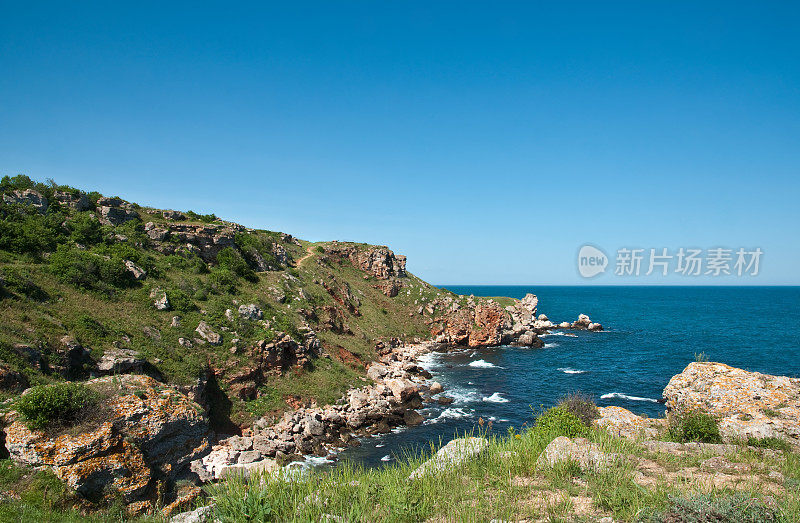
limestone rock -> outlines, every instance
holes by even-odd
[[[538,466],[553,465],[566,461],[574,461],[584,470],[601,470],[606,468],[615,461],[619,459],[617,455],[601,451],[598,446],[584,438],[577,438],[573,440],[565,436],[559,436],[549,443],[536,462]]]
[[[409,479],[418,479],[425,476],[438,473],[458,466],[465,462],[478,456],[488,448],[488,441],[482,437],[467,437],[452,440],[443,447],[439,449],[435,455],[411,473]]]
[[[115,348],[106,350],[97,365],[98,371],[103,374],[124,374],[140,372],[146,363],[145,359],[142,359],[137,351],[130,349],[119,349]]]
[[[245,305],[238,306],[238,313],[241,317],[252,320],[258,320],[262,319],[263,315],[262,311],[257,305],[253,304],[249,304]]]
[[[87,385],[109,394],[105,401],[110,417],[98,427],[73,435],[68,433],[50,437],[41,431],[32,431],[20,420],[14,421],[6,430],[6,443],[11,459],[31,467],[51,466],[56,475],[85,497],[95,500],[112,499],[119,494],[127,503],[145,498],[152,486],[150,480],[155,477],[173,478],[192,460],[207,452],[209,429],[201,408],[176,390],[164,387],[152,378],[135,375],[119,375],[90,380]]]
[[[796,446],[800,446],[800,379],[750,372],[720,363],[706,362],[693,362],[686,367],[683,372],[673,377],[664,390],[667,408],[672,412],[679,414],[700,410],[717,417],[721,434],[725,440],[775,437],[783,439]]]
[[[203,339],[212,345],[220,345],[222,342],[222,336],[212,330],[210,326],[204,321],[200,321],[197,328],[195,330],[200,336]]]
[[[647,438],[654,438],[658,437],[659,431],[659,426],[662,425],[664,420],[657,420],[638,416],[623,408],[615,406],[597,408],[601,417],[592,422],[599,427],[604,428],[611,434],[620,437],[631,439],[635,439],[640,437]]]
[[[48,200],[40,193],[32,189],[26,189],[22,190],[15,190],[9,193],[3,195],[3,201],[10,204],[14,204],[29,205],[35,208],[38,213],[43,214],[47,211],[48,205]]]
[[[120,207],[100,206],[99,209],[99,219],[102,224],[116,226],[132,220],[138,219],[139,217],[138,213],[133,210]]]
[[[73,193],[64,191],[54,191],[54,198],[62,205],[77,211],[85,211],[91,209],[91,203],[87,195],[81,192],[77,193]]]
[[[167,294],[163,290],[159,289],[153,289],[150,294],[150,298],[154,299],[153,306],[158,310],[170,310],[171,306]]]
[[[143,269],[138,266],[133,262],[129,260],[123,260],[123,263],[127,271],[135,280],[139,281],[145,278],[148,273]]]
[[[209,505],[207,506],[203,506],[196,509],[178,514],[172,517],[169,521],[171,523],[205,523],[210,521],[213,513],[213,507]]]

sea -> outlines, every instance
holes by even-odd
[[[575,332],[575,338],[558,331],[544,337],[544,348],[497,347],[428,354],[421,363],[456,401],[447,406],[432,405],[422,410],[427,420],[419,427],[397,429],[389,434],[361,439],[361,445],[341,452],[335,462],[347,460],[369,467],[381,467],[403,456],[436,447],[457,436],[487,430],[499,435],[530,426],[536,414],[558,402],[566,394],[579,391],[592,396],[599,406],[618,405],[641,415],[662,416],[665,409],[659,400],[670,378],[699,357],[762,373],[800,377],[800,287],[574,286],[446,286],[449,290],[463,295],[521,297],[530,292],[539,297],[538,313],[545,313],[552,322],[574,321],[582,312],[605,327],[603,332]]]

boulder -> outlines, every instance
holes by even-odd
[[[580,314],[577,320],[571,324],[571,328],[576,329],[588,329],[589,325],[592,323],[588,315],[584,314]]]
[[[603,326],[601,325],[603,324],[591,322],[586,328],[590,331],[603,331]]]
[[[37,191],[30,189],[26,189],[22,190],[15,190],[2,196],[5,203],[12,204],[28,205],[34,207],[38,213],[43,214],[47,211],[48,206],[48,202],[47,198]]]
[[[79,192],[76,193],[63,191],[54,191],[54,198],[62,205],[77,211],[85,211],[91,209],[91,202],[86,194]]]
[[[116,226],[132,220],[138,219],[139,215],[136,211],[119,207],[101,206],[99,209],[99,221],[103,224]]]
[[[138,266],[133,262],[129,260],[123,260],[123,263],[128,273],[130,273],[133,278],[138,281],[142,280],[146,277],[147,273],[146,271]]]
[[[410,400],[415,396],[418,395],[418,389],[416,385],[408,379],[400,378],[394,378],[385,381],[386,385],[392,393],[397,402],[404,403]]]
[[[212,521],[213,510],[213,506],[209,505],[207,506],[203,506],[190,511],[183,512],[172,517],[169,521],[171,523],[204,523]]]
[[[601,417],[593,421],[596,426],[607,429],[605,430],[615,436],[631,439],[644,438],[656,438],[659,434],[659,427],[663,425],[663,420],[659,420],[648,418],[638,416],[624,408],[613,406],[597,408]]]
[[[693,362],[670,380],[663,393],[668,411],[679,415],[694,411],[702,411],[718,418],[720,432],[724,440],[731,440],[753,438],[779,438],[800,447],[800,379],[746,371],[720,363],[706,362]]]
[[[197,328],[195,330],[200,336],[203,339],[212,345],[220,345],[222,342],[222,336],[212,330],[210,326],[204,321],[200,321]]]
[[[137,351],[130,349],[121,348],[121,349],[114,348],[106,350],[97,365],[97,370],[102,374],[108,375],[111,374],[124,374],[141,372],[147,361],[142,359]]]
[[[75,434],[69,432],[51,436],[42,431],[31,431],[13,412],[9,418],[16,420],[6,429],[6,446],[13,461],[32,467],[51,467],[56,475],[83,496],[92,500],[112,500],[120,497],[128,503],[147,498],[156,478],[174,478],[193,460],[204,454],[208,449],[209,426],[201,408],[176,390],[165,387],[150,377],[135,375],[118,375],[91,380],[86,384],[105,395],[106,417],[96,429],[88,427]]]
[[[150,296],[151,299],[154,299],[153,306],[158,310],[170,310],[171,306],[167,294],[163,290],[156,288],[151,291]]]
[[[436,394],[440,393],[444,390],[442,385],[438,382],[434,381],[430,384],[429,388],[429,392],[432,394]]]
[[[418,479],[426,476],[455,468],[467,461],[476,457],[485,451],[488,447],[488,441],[482,437],[467,437],[452,440],[443,447],[439,449],[435,455],[411,473],[408,479]]]
[[[178,211],[170,210],[162,210],[162,216],[166,219],[170,220],[179,221],[186,220],[186,216],[182,213]]]
[[[561,462],[570,461],[577,463],[582,470],[590,470],[597,471],[605,469],[615,461],[620,459],[618,455],[602,452],[597,445],[584,438],[577,438],[573,440],[565,436],[559,436],[550,442],[537,460],[537,466],[553,466]]]
[[[241,317],[252,320],[258,320],[262,319],[263,315],[262,311],[257,305],[253,304],[249,304],[245,305],[240,305],[238,308],[238,313]]]

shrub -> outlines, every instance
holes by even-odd
[[[62,225],[65,215],[59,212],[50,212],[45,215],[41,215],[29,207],[18,205],[0,205],[0,249],[22,254],[29,254],[38,255],[44,252],[50,252],[55,249],[57,245],[63,241],[64,233]]]
[[[208,282],[211,292],[218,294],[235,294],[237,291],[238,278],[232,271],[220,268],[215,268],[209,273]]]
[[[566,409],[580,419],[584,425],[590,428],[594,420],[600,418],[600,413],[593,399],[590,395],[580,392],[576,392],[568,395],[560,400],[558,405]]]
[[[254,233],[237,233],[235,237],[235,242],[237,246],[241,251],[244,258],[250,266],[252,268],[258,269],[261,265],[265,265],[271,269],[276,269],[281,266],[272,251],[272,243],[268,237],[264,237],[262,233]]]
[[[219,252],[216,260],[219,268],[227,270],[240,277],[252,282],[259,280],[255,273],[245,260],[237,251],[230,247],[226,247]]]
[[[708,414],[701,411],[696,410],[679,415],[673,415],[670,420],[668,431],[668,435],[669,439],[680,442],[687,442],[689,441],[711,443],[718,443],[722,441],[719,430],[717,419]]]
[[[792,448],[791,444],[786,440],[776,437],[757,438],[753,437],[748,437],[745,443],[749,446],[779,450],[786,452],[790,452]]]
[[[181,312],[188,312],[195,309],[195,305],[191,298],[184,292],[178,289],[174,289],[166,292],[170,305],[173,310]]]
[[[50,256],[49,265],[51,272],[64,282],[81,288],[107,290],[111,287],[124,287],[132,284],[132,278],[125,268],[120,258],[107,258],[63,245],[59,245],[57,251]]]
[[[67,227],[70,232],[70,238],[73,242],[84,245],[89,246],[95,245],[101,242],[103,233],[102,226],[98,220],[89,212],[78,212],[72,219],[67,222]]]
[[[23,417],[31,429],[41,429],[52,423],[58,422],[63,423],[73,423],[78,420],[82,411],[93,407],[97,402],[97,394],[84,385],[75,383],[63,383],[54,385],[36,386],[17,400],[16,409]]]
[[[324,254],[325,252],[325,250],[323,246],[316,246],[314,249],[316,253],[320,254]]]
[[[199,214],[191,210],[186,212],[186,216],[191,220],[200,221],[208,223],[213,222],[219,218],[214,214]]]
[[[565,436],[572,438],[584,435],[588,431],[587,427],[580,418],[563,406],[556,406],[546,411],[537,418],[534,427],[535,431],[555,436]]]

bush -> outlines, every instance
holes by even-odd
[[[588,428],[580,418],[563,406],[556,406],[546,411],[537,418],[533,430],[543,433],[555,436],[564,436],[573,438],[587,434]]]
[[[199,214],[191,210],[186,212],[186,216],[191,220],[204,222],[209,223],[214,221],[219,218],[214,214]]]
[[[178,289],[174,289],[166,292],[170,305],[173,310],[181,312],[188,312],[195,309],[195,305],[191,298],[184,292]]]
[[[755,447],[766,448],[788,452],[792,451],[792,445],[786,440],[776,437],[756,438],[752,437],[748,437],[746,441],[746,445]]]
[[[668,436],[670,440],[681,442],[694,442],[717,443],[722,442],[716,418],[708,414],[701,411],[692,411],[679,415],[673,415],[670,420],[668,431]]]
[[[258,277],[242,256],[237,251],[230,247],[226,247],[219,252],[216,259],[219,268],[227,270],[240,277],[252,282],[258,281]]]
[[[82,411],[93,407],[98,401],[97,394],[82,384],[72,383],[62,383],[54,385],[36,386],[18,399],[15,406],[17,411],[22,415],[31,429],[41,429],[53,423],[73,423],[79,419]]]
[[[558,406],[563,407],[580,419],[585,426],[591,427],[593,421],[600,418],[600,413],[592,397],[587,394],[580,392],[576,392],[568,395],[559,401]]]
[[[131,285],[133,281],[130,275],[119,258],[107,258],[63,245],[59,245],[57,251],[50,256],[49,265],[51,272],[64,282],[85,289],[108,290],[112,287],[125,287]]]
[[[237,285],[239,281],[237,277],[232,271],[226,269],[216,268],[209,273],[208,282],[211,292],[218,294],[235,294],[237,291]]]
[[[325,252],[325,250],[323,246],[316,246],[314,249],[316,253],[320,254],[324,254]]]
[[[53,251],[59,243],[63,242],[64,232],[62,225],[65,215],[59,212],[49,212],[45,215],[41,215],[31,208],[19,205],[0,205],[0,249],[22,254],[40,255],[41,253]]]
[[[259,269],[261,265],[265,265],[271,269],[278,269],[280,265],[272,250],[272,243],[269,236],[264,237],[263,233],[237,233],[235,237],[235,242],[237,246],[241,251],[244,258],[252,269]]]
[[[70,238],[73,242],[84,245],[89,246],[95,245],[101,242],[103,233],[102,226],[98,220],[89,212],[78,212],[72,219],[67,222],[67,227],[70,232]]]

